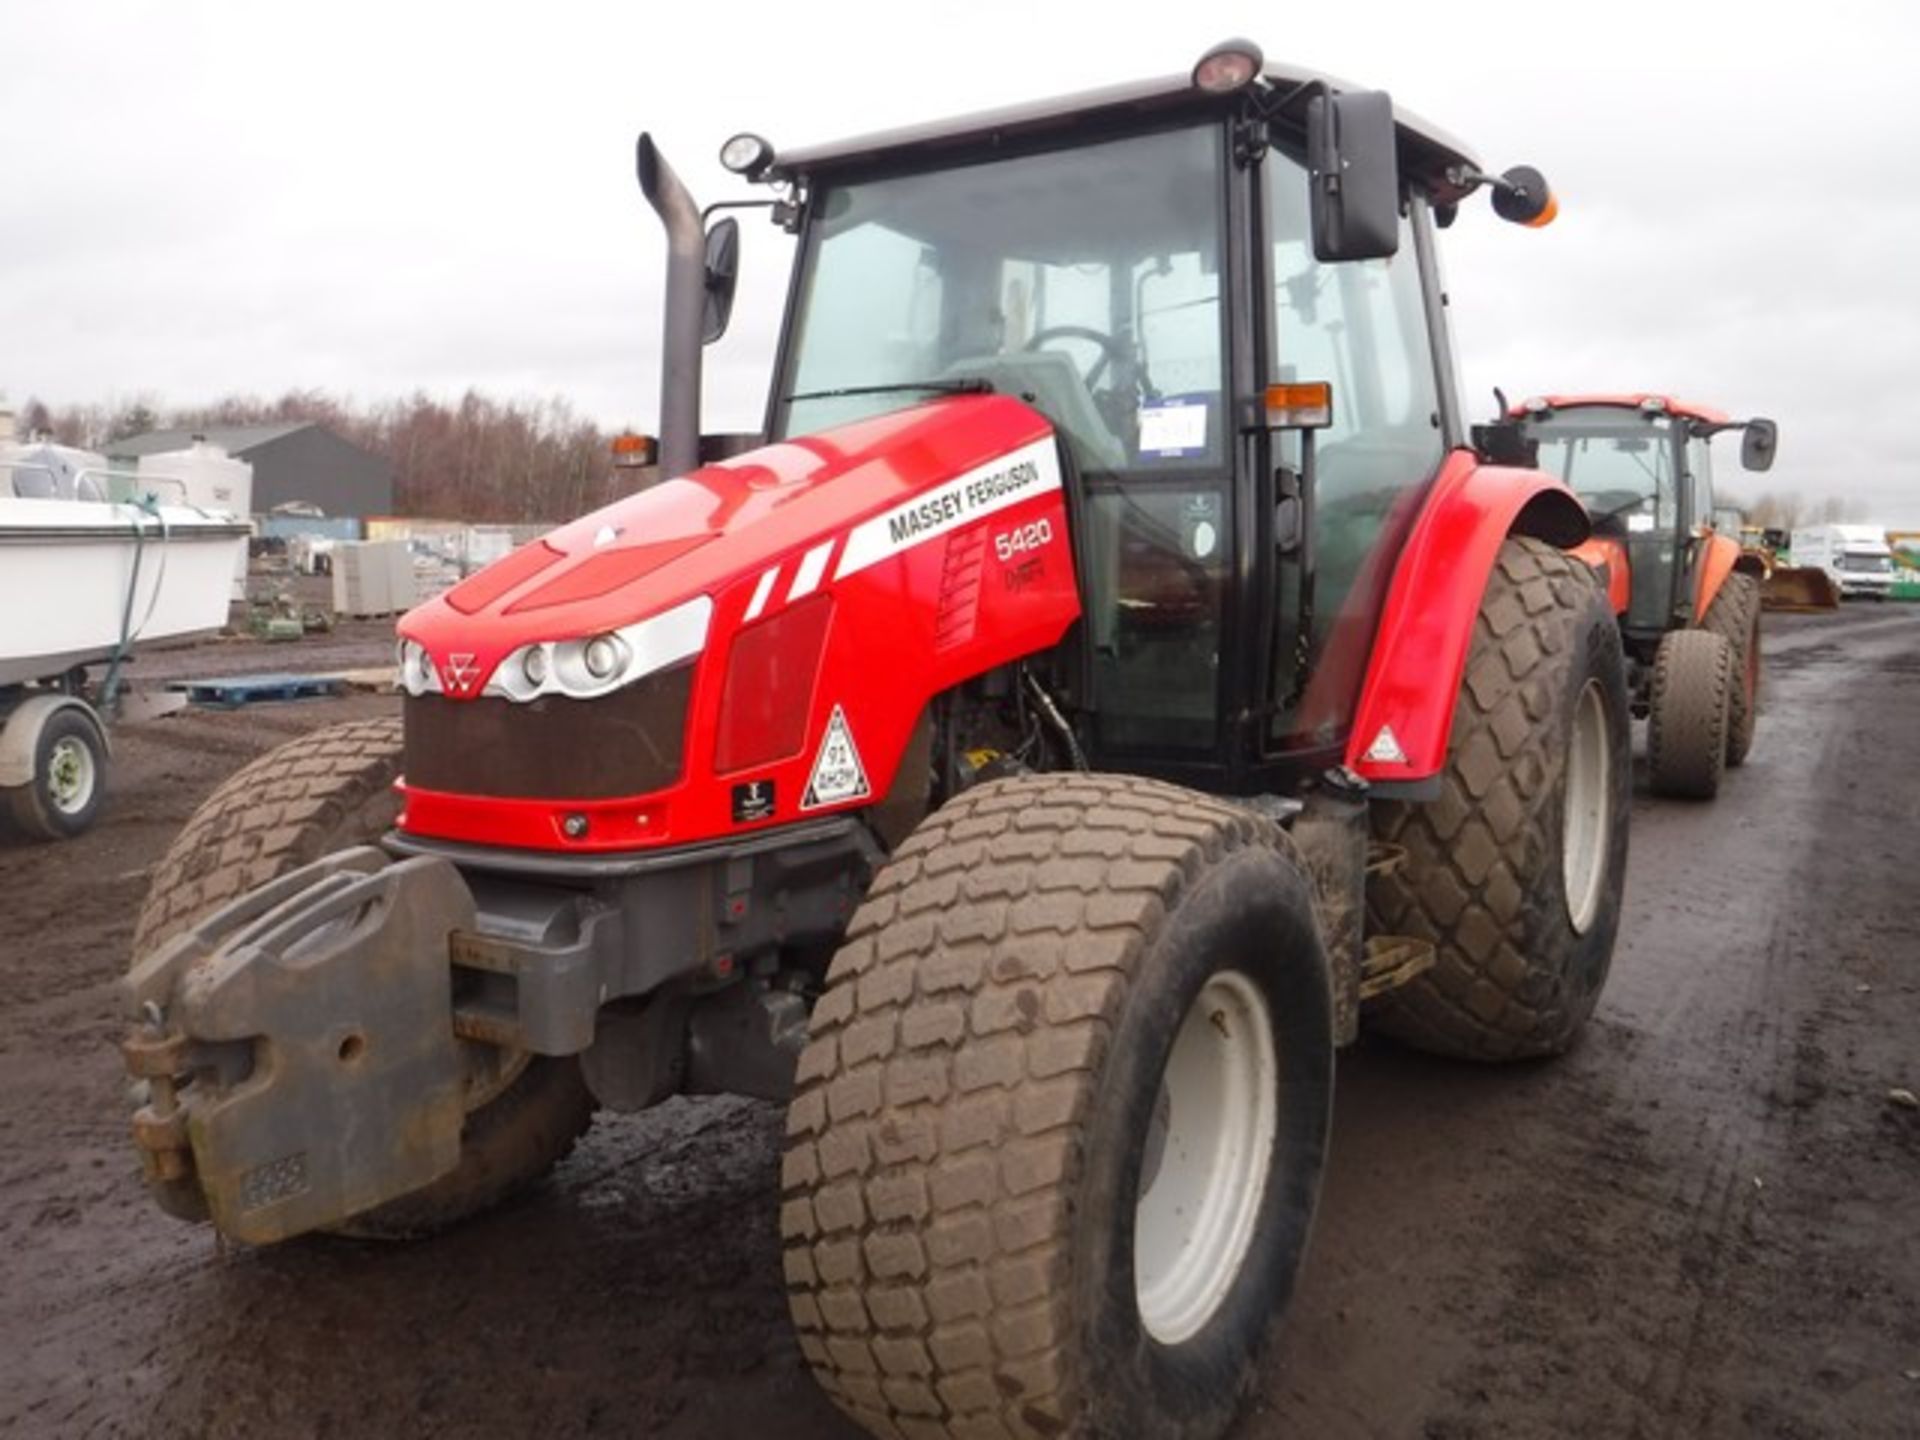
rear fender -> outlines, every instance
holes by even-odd
[[[1444,765],[1451,722],[1481,599],[1500,545],[1511,534],[1529,535],[1568,550],[1583,544],[1591,534],[1588,515],[1569,489],[1543,472],[1482,464],[1471,451],[1456,450],[1447,457],[1400,555],[1384,605],[1346,754],[1348,766],[1375,785],[1417,785],[1437,777]]]
[[[1703,549],[1698,566],[1693,614],[1696,623],[1703,621],[1708,609],[1718,594],[1729,574],[1742,567],[1743,553],[1738,543],[1729,537],[1710,533],[1703,542]],[[1748,573],[1759,573],[1758,564],[1748,568]]]

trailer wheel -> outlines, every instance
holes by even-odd
[[[193,815],[155,870],[136,928],[133,954],[140,956],[204,916],[269,880],[340,849],[376,841],[393,823],[402,744],[401,722],[396,718],[347,723],[312,732],[265,753],[228,779]],[[377,1238],[401,1238],[427,1233],[482,1211],[537,1180],[565,1155],[590,1122],[594,1104],[575,1060],[538,1057],[475,1045],[461,1160],[453,1171],[423,1189],[348,1220],[340,1233]]]
[[[1654,793],[1680,798],[1711,799],[1717,794],[1728,757],[1732,693],[1735,688],[1733,649],[1721,635],[1704,630],[1682,630],[1662,636],[1655,659],[1650,686],[1648,748],[1650,778]]]
[[[1262,1341],[1288,1297],[1307,1236],[1326,1145],[1332,1077],[1330,990],[1306,877],[1284,836],[1252,812],[1157,782],[1119,777],[1035,775],[978,785],[927,819],[880,872],[829,972],[789,1115],[781,1219],[790,1305],[803,1353],[838,1406],[875,1435],[1214,1436],[1227,1425],[1251,1379]]]
[[[104,802],[108,761],[106,744],[98,725],[90,714],[70,706],[56,710],[47,717],[34,744],[33,778],[26,784],[0,790],[5,816],[14,830],[28,838],[56,840],[78,836],[93,824]]]
[[[1761,591],[1759,582],[1750,575],[1737,572],[1727,575],[1703,619],[1703,629],[1723,636],[1732,648],[1733,681],[1730,686],[1726,754],[1727,766],[1742,765],[1751,748],[1757,720],[1762,676]]]
[[[1631,781],[1628,705],[1621,642],[1603,592],[1585,566],[1538,540],[1515,537],[1504,542],[1483,595],[1454,719],[1440,795],[1430,802],[1375,805],[1375,838],[1406,849],[1405,864],[1368,881],[1370,930],[1428,940],[1436,947],[1435,966],[1370,1005],[1368,1024],[1424,1050],[1455,1058],[1495,1061],[1555,1054],[1569,1047],[1592,1013],[1609,969],[1624,882]]]

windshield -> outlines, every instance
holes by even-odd
[[[1666,416],[1623,407],[1572,408],[1526,419],[1526,436],[1539,442],[1538,468],[1561,478],[1596,517],[1624,517],[1628,529],[1666,529],[1676,521],[1676,496],[1670,421]]]
[[[1054,421],[1084,471],[1114,472],[1220,463],[1224,441],[1220,280],[1221,135],[1210,126],[821,189],[815,197],[775,437],[796,436],[911,404],[970,382],[1024,398]]]

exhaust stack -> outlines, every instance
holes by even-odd
[[[694,471],[700,463],[701,384],[704,308],[706,289],[705,238],[699,210],[688,190],[645,131],[637,141],[636,170],[642,193],[661,219],[667,235],[669,252],[661,360],[659,469],[662,480]]]

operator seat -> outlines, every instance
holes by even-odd
[[[1061,353],[1042,350],[987,354],[963,358],[949,366],[942,379],[984,379],[997,392],[1026,400],[1069,436],[1086,468],[1113,470],[1123,469],[1127,462],[1126,448],[1107,426],[1071,358]]]

